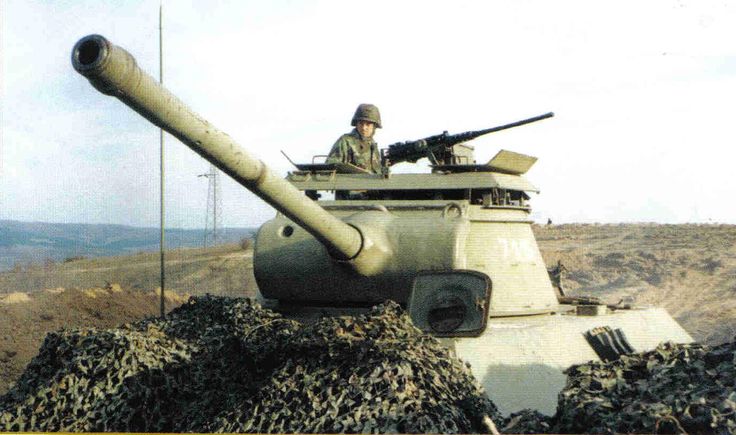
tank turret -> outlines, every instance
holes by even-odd
[[[486,317],[551,312],[557,308],[556,297],[531,231],[526,191],[537,190],[521,176],[536,159],[503,150],[489,165],[466,165],[470,170],[459,171],[454,165],[437,166],[445,174],[369,174],[341,165],[303,165],[284,180],[193,111],[137,66],[134,57],[97,34],[80,39],[72,51],[73,66],[104,94],[114,96],[178,139],[278,210],[280,215],[259,229],[254,256],[254,271],[261,294],[268,299],[297,307],[344,304],[369,306],[390,299],[412,306],[415,319],[439,334],[480,334]],[[429,325],[430,312],[450,313],[449,300],[457,313],[465,313],[455,329]],[[313,201],[319,191],[336,191],[336,201]],[[497,161],[514,161],[505,169],[494,166]],[[416,147],[429,150],[434,142],[423,141]],[[465,146],[453,143],[451,150]]]
[[[167,131],[278,210],[277,216],[259,229],[254,250],[254,272],[264,304],[299,320],[354,313],[391,298],[405,306],[417,327],[435,335],[472,366],[473,372],[503,413],[530,407],[551,415],[565,380],[565,368],[594,359],[610,359],[627,352],[651,350],[662,341],[688,342],[692,339],[663,309],[619,307],[598,304],[582,307],[559,302],[533,234],[529,193],[539,191],[524,176],[537,158],[501,149],[488,163],[478,164],[467,141],[479,135],[548,118],[551,113],[498,127],[452,135],[445,133],[419,140],[393,144],[382,152],[384,172],[375,175],[348,164],[300,163],[284,180],[185,105],[137,66],[132,56],[97,34],[80,39],[72,51],[72,65],[104,94],[115,96],[153,123]],[[400,161],[416,161],[426,156],[432,164],[432,173],[392,174],[389,167]],[[334,199],[323,199],[325,192],[334,194]]]

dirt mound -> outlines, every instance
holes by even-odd
[[[256,432],[360,432],[465,433],[482,431],[484,415],[499,420],[495,406],[487,399],[465,365],[453,358],[437,340],[418,331],[398,305],[390,302],[372,309],[366,316],[327,318],[306,327],[243,299],[195,297],[163,319],[150,319],[119,328],[103,330],[91,329],[65,330],[50,335],[14,389],[0,399],[0,430],[21,431]]]
[[[57,288],[30,293],[14,292],[0,297],[0,367],[0,394],[4,393],[20,375],[25,367],[37,353],[47,333],[63,328],[73,328],[91,326],[106,328],[157,314],[159,310],[159,296],[155,294],[124,290],[114,283],[102,288],[84,289],[69,289]],[[167,293],[166,304],[168,310],[185,302],[186,297]]]
[[[19,292],[14,292],[6,295],[0,296],[0,304],[7,305],[25,302],[30,302],[30,298],[27,293]]]

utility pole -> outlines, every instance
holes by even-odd
[[[165,318],[165,213],[164,190],[165,183],[164,170],[164,131],[160,128],[160,286],[161,290],[160,301],[160,314],[161,318]],[[161,0],[159,11],[159,81],[163,85],[163,49],[162,26],[162,2]]]

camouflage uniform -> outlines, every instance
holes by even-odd
[[[326,161],[328,163],[349,163],[374,173],[380,173],[381,169],[380,156],[376,142],[371,139],[366,141],[362,139],[355,128],[353,131],[340,137],[333,146]]]

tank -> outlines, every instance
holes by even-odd
[[[417,327],[439,338],[456,356],[471,364],[472,372],[504,414],[530,407],[551,416],[555,411],[557,396],[567,381],[563,371],[571,365],[598,359],[611,360],[624,353],[649,351],[663,341],[692,342],[691,338],[662,308],[615,306],[560,297],[552,283],[533,234],[529,194],[539,190],[523,176],[538,159],[503,149],[487,163],[476,164],[472,147],[461,141],[486,133],[546,118],[551,114],[487,130],[453,135],[443,134],[411,142],[395,144],[382,151],[385,167],[382,174],[371,174],[348,164],[301,164],[284,179],[198,115],[139,68],[131,54],[98,35],[90,35],[77,42],[72,51],[72,65],[101,92],[117,98],[157,126],[162,128],[275,208],[278,214],[259,229],[254,249],[254,272],[263,305],[304,322],[324,316],[356,314],[390,298],[404,306]],[[431,159],[432,173],[395,174],[389,169],[392,163],[415,160],[425,155]]]

